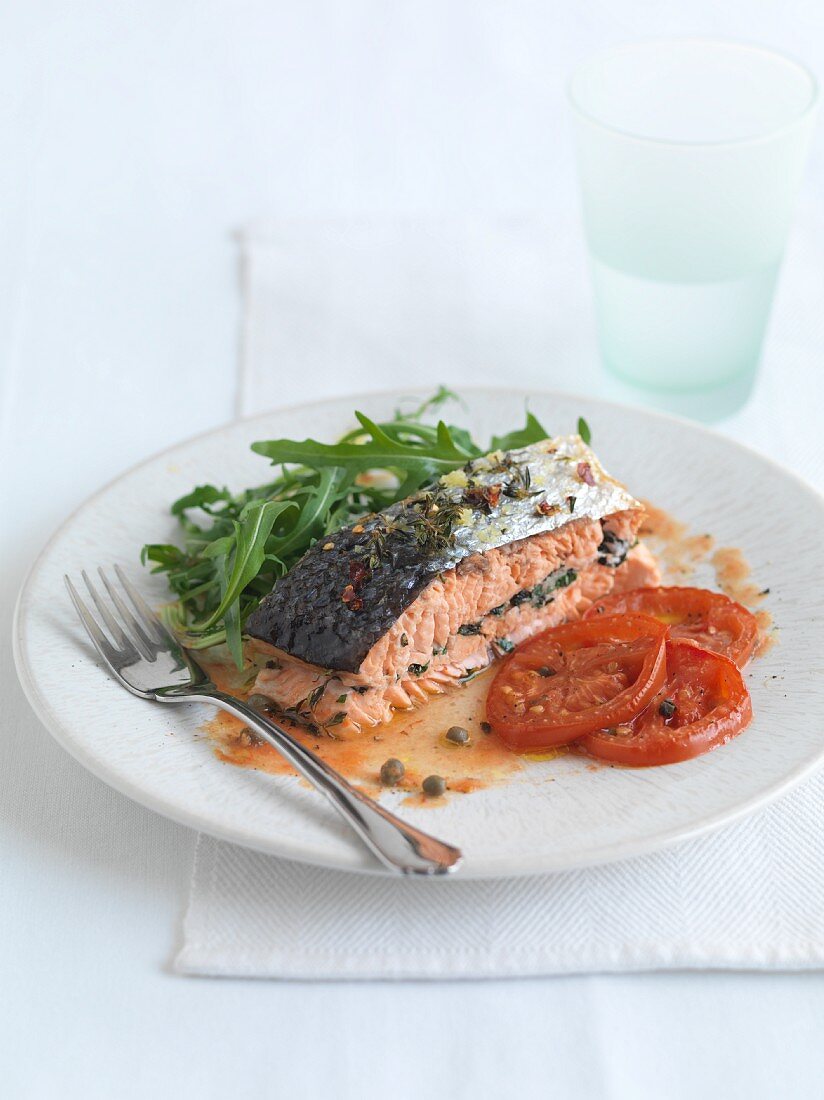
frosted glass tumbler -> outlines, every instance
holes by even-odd
[[[731,399],[733,407],[745,399],[754,380],[776,280],[817,109],[818,93],[815,79],[803,66],[771,50],[730,42],[686,39],[628,45],[594,57],[577,69],[570,82],[586,233],[592,261],[596,311],[602,355],[609,370],[632,382],[665,391],[718,391]]]

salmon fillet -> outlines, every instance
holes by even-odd
[[[271,698],[284,715],[332,736],[350,736],[390,720],[395,710],[411,708],[487,667],[494,659],[543,629],[580,616],[593,602],[612,591],[659,583],[659,572],[651,553],[636,540],[644,509],[602,469],[594,454],[574,436],[470,462],[461,476],[446,475],[434,496],[415,495],[385,514],[367,518],[310,550],[252,615],[246,629],[267,660],[253,689]],[[446,539],[421,545],[419,516],[437,519],[446,510],[454,516]]]

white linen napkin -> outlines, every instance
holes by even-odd
[[[177,970],[191,974],[294,978],[482,978],[605,971],[700,968],[807,968],[824,966],[824,772],[819,772],[806,784],[758,814],[720,832],[654,855],[601,867],[525,879],[454,882],[396,880],[320,869],[276,859],[200,835],[191,894]]]
[[[399,881],[304,867],[200,836],[177,970],[182,973],[292,978],[462,978],[667,968],[804,968],[824,965],[824,773],[819,773],[780,801],[735,826],[657,854],[601,868],[519,880],[438,883]],[[470,218],[286,221],[253,226],[244,237],[244,340],[238,395],[239,414],[362,390],[438,384],[530,385],[615,396],[617,389],[598,368],[580,226],[559,220]],[[731,435],[770,453],[824,488],[824,455],[819,425],[824,386],[820,365],[824,287],[824,232],[811,207],[805,207],[788,251],[761,379],[751,403],[723,426]]]

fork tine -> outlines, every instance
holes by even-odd
[[[98,573],[110,597],[130,634],[130,638],[140,654],[150,661],[154,661],[156,657],[151,639],[147,635],[133,614],[106,575],[102,567],[98,567]]]
[[[123,588],[127,594],[139,617],[141,623],[148,632],[153,635],[156,641],[162,644],[167,644],[172,639],[164,627],[159,617],[146,602],[139,592],[129,580],[119,565],[115,564],[114,570]]]
[[[113,671],[118,655],[99,625],[82,600],[68,575],[63,576],[70,596],[77,612],[96,650]]]
[[[117,646],[122,650],[127,650],[136,656],[136,650],[119,623],[113,615],[93,584],[86,571],[82,570],[82,576],[89,593],[112,638]]]

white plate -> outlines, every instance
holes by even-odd
[[[756,718],[744,735],[704,757],[680,765],[646,770],[587,768],[575,757],[532,764],[506,784],[450,800],[441,808],[403,808],[406,818],[463,848],[466,859],[460,877],[520,875],[563,870],[640,854],[720,826],[776,797],[821,762],[824,751],[824,501],[812,489],[765,458],[700,427],[652,413],[569,396],[532,393],[529,404],[551,432],[571,431],[582,413],[593,428],[593,444],[607,467],[639,496],[659,503],[698,531],[710,531],[721,544],[740,546],[752,565],[754,578],[772,591],[767,603],[779,629],[780,643],[750,668],[749,681]],[[210,481],[238,488],[266,480],[268,465],[248,447],[256,439],[289,436],[332,439],[351,424],[354,406],[374,415],[391,413],[396,401],[391,395],[364,395],[312,404],[237,422],[182,444],[136,467],[91,498],[58,530],[34,566],[20,595],[15,632],[16,659],[23,686],[37,714],[59,742],[100,779],[152,809],[209,834],[294,860],[355,871],[375,871],[375,863],[322,798],[292,778],[256,773],[219,762],[199,728],[212,713],[206,707],[167,708],[137,700],[110,681],[97,664],[67,599],[62,577],[98,563],[124,562],[136,576],[139,545],[175,536],[167,505],[197,483]],[[467,393],[466,421],[482,438],[521,421],[526,393],[478,390]],[[166,595],[162,579],[146,577],[143,586],[159,603]]]

